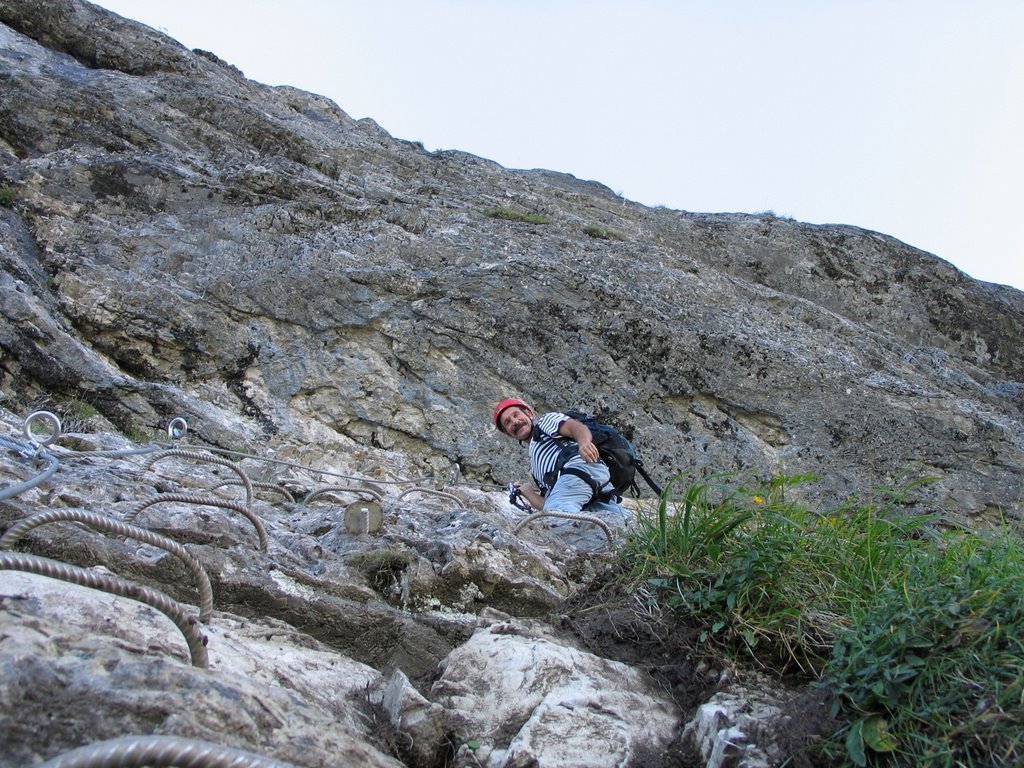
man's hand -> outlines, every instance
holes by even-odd
[[[600,459],[599,452],[593,441],[593,436],[589,428],[580,421],[570,418],[561,424],[558,433],[573,440],[578,444],[580,457],[587,463],[595,463]]]
[[[596,463],[599,459],[599,451],[592,441],[590,442],[578,442],[580,457],[589,463]]]
[[[532,507],[537,510],[542,510],[544,503],[544,499],[539,490],[531,485],[525,484],[515,484],[515,487]]]

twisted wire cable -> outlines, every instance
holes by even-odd
[[[47,467],[43,472],[27,481],[15,485],[7,486],[0,490],[0,500],[11,498],[35,487],[46,481],[53,476],[59,467],[59,460],[49,452],[40,450],[34,455],[49,462]]]
[[[0,445],[6,448],[20,453],[26,457],[30,456],[34,449],[15,439],[0,435]]]
[[[301,502],[305,504],[317,497],[323,494],[334,491],[341,492],[348,492],[363,493],[372,496],[379,502],[383,502],[383,495],[379,492],[370,488],[342,486],[328,486],[316,489],[308,494]]]
[[[39,768],[132,768],[177,766],[181,768],[295,768],[291,764],[232,748],[221,746],[198,740],[174,736],[155,736],[126,736],[80,747],[43,763]]]
[[[156,495],[145,500],[124,515],[123,522],[128,523],[133,523],[135,519],[142,511],[155,504],[166,502],[178,502],[213,506],[232,510],[238,512],[247,518],[253,525],[258,535],[260,552],[269,552],[269,543],[266,530],[262,522],[254,512],[247,506],[234,501],[213,496],[179,493],[165,493]]]
[[[433,480],[432,475],[414,479],[400,479],[386,480],[313,468],[299,463],[237,451],[206,446],[202,449],[210,453],[231,456],[237,459],[250,459],[276,465],[293,468],[317,475],[361,482],[371,482],[378,485],[399,485],[418,484]],[[189,450],[181,448],[180,444],[155,441],[139,448],[110,450],[78,451],[58,445],[60,457],[68,459],[96,457],[118,458],[169,450],[176,451]],[[460,482],[453,484],[462,487],[485,489],[503,489],[505,484],[495,483],[480,483]],[[0,435],[0,445],[9,444],[9,440]],[[16,444],[12,447],[24,449]]]
[[[238,475],[246,491],[246,504],[251,506],[253,497],[253,488],[251,480],[243,470],[231,461],[199,451],[174,448],[162,451],[154,456],[144,465],[144,469],[149,469],[160,460],[171,457],[189,458],[195,460],[215,464],[229,468]]]
[[[370,482],[381,485],[419,483],[431,480],[432,476],[426,476],[416,480],[408,479],[385,480],[357,475],[344,474],[321,469],[316,469],[294,462],[279,459],[275,459],[233,450],[223,449],[208,446],[203,449],[210,452],[232,456],[238,459],[251,459],[301,470],[312,474],[362,482]],[[171,444],[161,444],[161,447],[172,447]]]
[[[208,657],[205,645],[206,640],[196,626],[195,621],[181,605],[162,593],[112,575],[77,567],[45,558],[18,552],[0,552],[0,570],[13,570],[32,573],[121,596],[141,602],[163,613],[175,624],[182,633],[188,646],[192,665],[203,668],[208,667]]]
[[[88,458],[92,457],[115,458],[129,457],[151,453],[161,450],[161,446],[154,443],[150,443],[142,447],[129,449],[92,450],[86,451],[81,451],[59,446],[61,456],[65,458]]]
[[[526,518],[518,523],[512,530],[513,534],[517,534],[521,529],[535,520],[542,517],[548,516],[580,521],[589,522],[598,526],[602,529],[606,536],[610,547],[613,541],[612,534],[607,524],[602,520],[594,516],[583,514],[563,512],[559,510],[541,510],[530,515]]]
[[[295,503],[295,499],[291,492],[287,489],[273,483],[252,481],[253,488],[263,490],[274,491],[284,496],[287,501]],[[211,490],[216,490],[222,487],[241,485],[243,483],[229,480],[223,481],[211,487]]]
[[[464,504],[463,500],[453,494],[430,488],[416,487],[418,488],[411,488],[403,492],[398,498],[400,500],[413,493],[420,493],[434,495],[448,499],[460,504]]]
[[[36,527],[55,522],[64,521],[78,522],[107,533],[133,538],[163,549],[179,558],[195,576],[199,593],[199,621],[209,623],[213,608],[212,588],[208,575],[199,560],[179,543],[158,533],[126,523],[104,515],[83,510],[67,509],[55,509],[35,514],[12,525],[0,538],[0,551],[11,551],[15,543]]]

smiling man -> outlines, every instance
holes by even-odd
[[[522,444],[528,443],[532,484],[515,484],[525,499],[537,510],[558,511],[574,514],[582,510],[613,515],[618,520],[624,519],[629,515],[616,501],[608,467],[601,459],[591,431],[586,425],[564,413],[548,412],[535,419],[533,409],[521,399],[506,399],[498,403],[493,412],[493,421],[499,431]]]

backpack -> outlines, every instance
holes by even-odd
[[[571,468],[563,472],[578,476],[592,486],[594,493],[593,500],[604,501],[612,500],[621,501],[624,494],[630,490],[638,495],[639,489],[635,477],[638,472],[659,497],[662,491],[646,472],[631,443],[614,427],[597,421],[593,416],[576,410],[566,410],[564,414],[582,423],[590,429],[602,462],[606,464],[610,472],[611,490],[601,492],[588,473]],[[562,448],[555,470],[546,475],[545,484],[550,488],[563,471],[562,467],[571,458],[578,455],[578,447],[574,441]],[[555,439],[540,432],[536,426],[533,434],[550,439]]]

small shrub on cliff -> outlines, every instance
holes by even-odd
[[[873,765],[882,754],[891,755],[891,764],[920,766],[1024,765],[1024,741],[1019,724],[1024,721],[1024,599],[1020,587],[1024,580],[1024,546],[1018,536],[1004,532],[956,532],[944,534],[933,547],[920,546],[905,560],[903,578],[893,581],[867,602],[851,627],[840,635],[823,679],[838,695],[836,707],[850,722],[844,739],[828,746],[858,766]]]
[[[151,442],[155,438],[155,433],[151,430],[133,425],[130,425],[123,430],[123,435],[129,440],[135,443],[144,444]]]
[[[13,204],[17,197],[17,191],[15,187],[9,186],[0,186],[0,206],[10,208]]]
[[[483,215],[488,218],[495,218],[507,221],[528,223],[533,224],[544,224],[548,222],[548,218],[540,214],[519,212],[506,208],[500,207],[483,211]]]
[[[596,224],[590,224],[583,228],[584,233],[591,237],[598,239],[611,240],[617,240],[622,241],[626,239],[625,235],[622,233],[604,226]]]
[[[834,693],[834,712],[843,727],[818,747],[823,758],[847,765],[971,765],[1022,764],[1024,745],[1017,723],[1024,722],[1024,630],[1024,545],[1017,530],[945,532],[931,517],[913,514],[908,499],[920,480],[877,491],[820,514],[786,499],[788,490],[806,478],[780,478],[751,490],[714,479],[692,483],[675,502],[663,496],[657,509],[643,512],[621,553],[632,589],[653,606],[697,625],[700,648],[785,675],[796,674]]]
[[[709,650],[745,658],[784,674],[799,670],[811,676],[823,668],[830,651],[837,619],[831,602],[803,612],[807,594],[820,594],[833,579],[824,562],[804,544],[804,535],[817,521],[811,512],[786,500],[786,491],[803,478],[780,478],[762,489],[728,488],[720,478],[692,483],[674,503],[664,495],[654,516],[641,515],[627,550],[635,577],[653,602],[702,625],[700,640]]]

